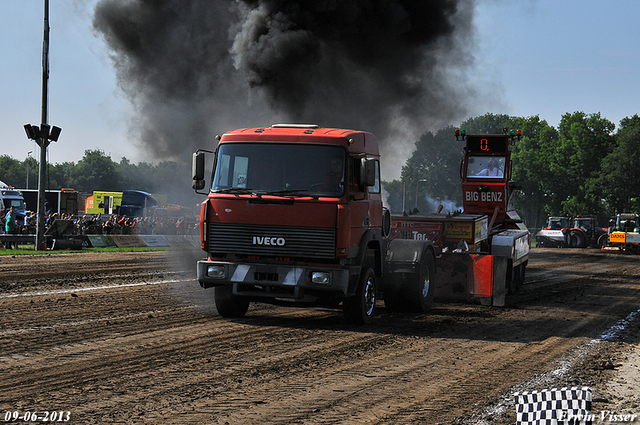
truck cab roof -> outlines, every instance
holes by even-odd
[[[364,153],[375,156],[379,155],[377,138],[371,133],[365,131],[331,128],[323,128],[313,124],[275,124],[267,127],[247,128],[233,130],[225,133],[220,139],[221,142],[269,142],[334,144],[343,146],[350,152]]]

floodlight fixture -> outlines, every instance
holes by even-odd
[[[30,124],[25,124],[24,127],[27,137],[32,140],[37,140],[39,136],[39,128]]]

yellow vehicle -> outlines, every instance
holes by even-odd
[[[88,197],[85,202],[85,213],[90,214],[110,214],[126,215],[130,217],[153,215],[154,210],[159,207],[159,202],[154,196],[146,192],[137,190],[126,190],[121,192],[94,191],[92,196]]]
[[[617,214],[615,223],[609,227],[608,242],[602,246],[602,250],[609,250],[630,251],[640,249],[640,218],[638,214],[628,213],[620,213],[622,214]]]
[[[94,191],[92,196],[88,197],[85,202],[85,213],[90,214],[116,214],[116,207],[120,206],[122,200],[123,192]]]

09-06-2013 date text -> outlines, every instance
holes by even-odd
[[[68,422],[71,417],[71,411],[44,411],[40,412],[34,411],[25,411],[24,413],[19,411],[6,411],[4,414],[4,421],[7,422]]]

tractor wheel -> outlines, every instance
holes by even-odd
[[[582,248],[586,247],[586,240],[585,236],[582,232],[575,230],[571,231],[570,238],[570,246],[573,248]]]
[[[599,248],[602,248],[603,246],[607,246],[609,241],[609,235],[607,234],[602,234],[598,239],[597,244]]]

